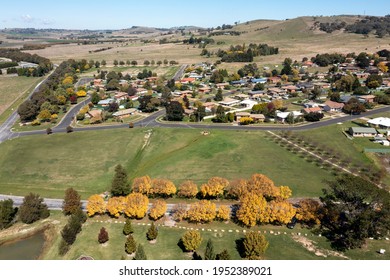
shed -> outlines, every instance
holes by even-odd
[[[349,132],[352,136],[357,137],[374,137],[378,134],[377,133],[376,129],[369,127],[350,127],[349,130]]]

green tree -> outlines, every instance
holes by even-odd
[[[19,212],[19,218],[23,223],[30,224],[41,219],[43,219],[49,217],[50,213],[46,204],[44,203],[43,202],[43,198],[42,198],[37,194],[30,193],[30,194],[24,197],[23,202],[19,209],[18,214]]]
[[[113,62],[114,66],[117,66],[118,64],[118,60],[115,59]]]
[[[68,188],[65,192],[65,196],[62,207],[63,212],[65,215],[69,215],[74,214],[77,210],[81,208],[81,198],[77,191],[72,188]]]
[[[231,260],[231,256],[230,255],[226,249],[224,249],[221,253],[217,254],[216,259],[217,260]]]
[[[200,245],[202,241],[202,238],[199,232],[194,230],[189,230],[191,231],[187,231],[182,237],[181,240],[185,250],[190,251],[195,251]]]
[[[225,111],[223,106],[219,105],[216,110],[216,117],[212,119],[213,122],[222,123],[228,122],[227,121],[227,117],[226,119]]]
[[[108,233],[104,227],[102,227],[99,232],[98,237],[98,242],[101,244],[105,243],[109,240],[109,236]]]
[[[114,177],[111,184],[111,194],[114,196],[125,196],[129,194],[131,190],[130,189],[130,185],[128,180],[128,176],[126,171],[122,166],[121,164],[117,164],[115,168],[115,172]]]
[[[35,119],[39,112],[39,108],[36,104],[29,100],[26,100],[19,106],[17,111],[20,117],[21,121],[30,121]]]
[[[125,250],[127,254],[131,254],[135,252],[136,250],[137,245],[135,241],[133,236],[130,234],[127,238],[125,245]]]
[[[98,103],[100,100],[100,96],[95,92],[94,92],[91,97],[91,101],[94,105],[98,104]]]
[[[323,190],[323,196],[319,197],[323,205],[321,219],[321,229],[323,234],[330,240],[333,247],[339,250],[346,250],[360,247],[365,244],[366,239],[370,237],[379,238],[387,234],[390,229],[390,195],[385,189],[380,189],[374,184],[359,177],[351,175],[342,175],[334,180],[327,182],[328,188]]]
[[[155,240],[157,238],[158,234],[158,230],[154,223],[152,221],[152,223],[149,229],[148,230],[146,235],[148,240]]]
[[[202,121],[203,119],[206,115],[206,110],[205,106],[201,105],[199,105],[195,113],[196,119],[198,121]]]
[[[245,257],[248,259],[262,259],[263,256],[269,244],[264,235],[262,235],[258,232],[250,231],[245,236],[243,243]]]
[[[219,88],[214,98],[215,101],[222,101],[223,99],[222,90],[223,89]]]
[[[147,260],[147,257],[144,250],[142,245],[140,243],[137,247],[137,249],[135,255],[134,260]]]
[[[123,234],[126,235],[132,234],[134,231],[132,225],[131,219],[127,218],[123,229]]]
[[[11,223],[15,215],[15,211],[16,212],[13,206],[13,200],[9,199],[5,200],[0,201],[0,230],[1,230],[8,227]]]
[[[168,121],[182,121],[184,116],[184,110],[180,102],[176,101],[171,101],[166,107],[166,117]]]
[[[63,239],[67,244],[72,245],[75,241],[78,233],[81,232],[82,224],[78,218],[74,215],[71,215],[68,220],[67,224],[64,227],[61,232],[61,235]]]
[[[214,248],[213,243],[211,239],[208,239],[205,251],[205,254],[204,259],[207,260],[215,260],[216,258],[216,256],[214,252]]]
[[[291,58],[285,58],[283,65],[284,66],[282,70],[281,71],[281,75],[292,75],[292,68],[291,66],[292,62]]]

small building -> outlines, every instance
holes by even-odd
[[[256,101],[248,99],[242,101],[241,100],[240,105],[247,108],[252,108],[253,106],[259,104]]]
[[[134,114],[137,110],[134,108],[128,108],[130,109],[121,110],[117,112],[113,113],[113,116],[119,118],[124,118]]]
[[[230,98],[226,97],[225,96],[224,100],[219,102],[220,105],[225,106],[232,106],[236,105],[240,103],[240,100]]]
[[[267,82],[267,78],[253,78],[249,80],[251,81],[249,82],[257,84],[258,83],[265,84]]]
[[[376,129],[369,127],[350,127],[349,130],[349,134],[353,136],[354,137],[374,137],[378,134],[377,133]]]
[[[235,114],[235,118],[238,123],[242,117],[250,117],[251,114],[248,112],[236,112]]]
[[[211,88],[207,86],[206,87],[202,87],[198,89],[199,93],[207,93],[211,92]]]
[[[278,84],[276,83],[281,82],[281,78],[276,76],[274,77],[269,77],[267,78],[267,82],[271,84]]]
[[[367,121],[367,123],[371,126],[383,129],[390,130],[390,118],[380,117]]]
[[[96,109],[94,110],[88,111],[85,115],[86,118],[89,119],[90,119],[90,124],[93,124],[102,122],[102,110]]]
[[[313,107],[309,108],[304,108],[301,110],[301,114],[302,113],[305,115],[311,113],[322,113],[322,109],[319,107]]]
[[[229,87],[229,83],[225,82],[226,83],[217,83],[215,86],[219,89],[225,89],[228,85]]]
[[[197,80],[194,78],[184,78],[180,80],[180,83],[183,84],[191,84]]]
[[[128,95],[127,92],[117,92],[114,96],[115,99],[121,101],[121,100],[125,100],[128,99]]]
[[[324,103],[324,107],[323,107],[326,112],[341,112],[345,104],[336,102],[329,100]]]
[[[360,101],[364,103],[373,103],[376,96],[374,95],[361,95],[363,96],[359,96],[358,99]]]
[[[254,121],[255,122],[264,122],[265,118],[266,117],[262,114],[250,114],[250,116]]]
[[[108,107],[110,103],[116,102],[115,101],[115,100],[111,98],[108,99],[100,100],[97,105],[103,107]]]

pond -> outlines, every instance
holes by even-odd
[[[43,247],[45,241],[43,232],[34,235],[28,238],[8,244],[0,246],[0,260],[34,260],[38,259]]]

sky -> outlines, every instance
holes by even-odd
[[[324,1],[312,0],[247,0],[243,1],[219,0],[136,0],[76,0],[57,1],[49,0],[20,0],[18,1],[4,1],[0,6],[0,28],[47,28],[70,29],[89,29],[93,30],[110,29],[124,29],[133,26],[142,26],[166,28],[182,26],[215,27],[224,24],[232,24],[236,22],[244,22],[259,19],[284,19],[302,16],[325,16],[345,14],[352,15],[368,15],[383,16],[390,13],[390,0],[328,0]]]

